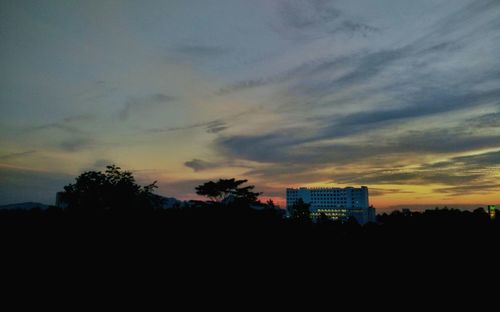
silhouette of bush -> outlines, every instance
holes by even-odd
[[[233,178],[231,179],[220,179],[216,182],[210,181],[196,187],[195,189],[197,194],[199,195],[208,197],[212,202],[219,203],[237,203],[241,205],[253,203],[257,203],[258,197],[261,193],[251,191],[256,187],[252,185],[241,187],[240,186],[249,180],[237,180]]]
[[[71,212],[87,214],[108,212],[119,213],[134,213],[150,211],[160,207],[159,198],[152,193],[156,186],[156,181],[151,184],[145,186],[141,186],[137,184],[131,172],[127,171],[121,171],[121,168],[114,165],[109,165],[105,172],[97,171],[90,171],[83,173],[77,177],[75,183],[65,186],[61,196],[62,201],[67,205],[67,210]]]

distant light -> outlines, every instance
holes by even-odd
[[[494,220],[495,218],[496,210],[496,206],[494,205],[488,205],[488,212],[491,220]]]

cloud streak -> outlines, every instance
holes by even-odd
[[[27,151],[21,152],[7,154],[3,155],[0,155],[0,160],[10,160],[32,155],[36,153],[36,150],[31,150]]]
[[[0,19],[2,49],[0,82],[0,136],[4,162],[15,161],[17,165],[55,171],[63,169],[73,174],[83,168],[100,168],[96,160],[117,159],[122,167],[140,171],[144,164],[169,181],[174,196],[184,197],[193,194],[193,187],[184,187],[190,180],[201,182],[223,173],[250,179],[267,193],[280,197],[286,185],[369,184],[377,201],[407,196],[423,203],[449,199],[470,187],[471,193],[491,199],[495,194],[500,144],[500,74],[498,54],[500,47],[500,2],[492,0],[395,1],[293,0],[255,1],[231,0],[208,4],[204,2],[181,1],[144,6],[115,2],[106,4],[75,2],[63,7],[48,3],[41,12],[37,5],[21,2],[5,6]]]
[[[171,96],[166,95],[162,93],[158,93],[153,95],[145,97],[133,97],[128,99],[125,104],[123,108],[119,111],[118,115],[121,120],[125,120],[135,113],[153,109],[163,107],[167,104],[175,100],[175,98]]]

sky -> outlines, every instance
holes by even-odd
[[[500,203],[500,0],[194,0],[144,1],[0,0],[0,205],[31,200],[53,205],[55,194],[85,170],[102,170],[110,163],[131,171],[141,184],[158,180],[158,194],[185,199],[195,198],[194,187],[209,180],[234,177],[248,179],[264,196],[284,205],[285,187],[312,186],[369,186],[371,204],[384,210],[397,205],[471,206]]]

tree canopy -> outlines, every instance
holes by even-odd
[[[85,172],[76,178],[76,183],[68,185],[64,187],[64,192],[61,193],[61,198],[67,206],[68,210],[86,213],[107,211],[122,212],[136,212],[142,210],[150,210],[159,207],[159,196],[152,194],[156,186],[156,181],[146,186],[141,186],[137,184],[131,172],[127,171],[121,171],[121,168],[114,165],[109,165],[105,172],[97,171],[91,171]]]
[[[310,220],[310,204],[306,203],[301,199],[303,198],[300,198],[292,205],[291,210],[291,215],[292,219],[303,222],[309,222]]]
[[[225,200],[229,200],[231,199],[236,201],[250,203],[257,202],[258,197],[261,193],[252,191],[255,186],[251,185],[240,187],[240,186],[248,181],[247,179],[241,180],[237,180],[233,178],[231,179],[220,179],[216,182],[210,181],[196,187],[195,189],[197,194],[199,195],[208,197],[212,202],[222,202]]]

